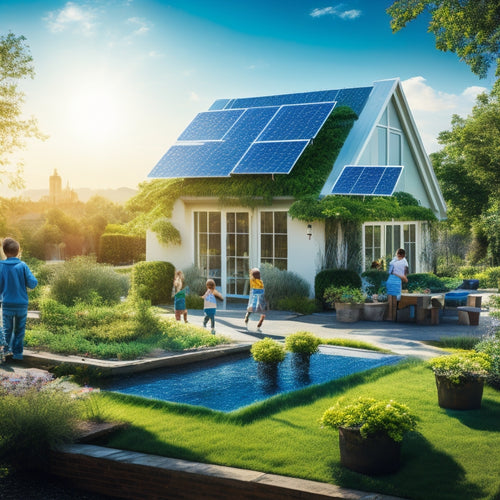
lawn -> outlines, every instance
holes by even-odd
[[[434,375],[421,361],[411,360],[398,365],[379,368],[339,380],[276,397],[241,410],[227,414],[185,405],[166,403],[112,393],[102,392],[96,395],[100,412],[108,419],[129,422],[130,427],[111,436],[100,445],[196,461],[237,467],[330,483],[346,487],[416,499],[432,500],[483,499],[500,499],[500,392],[486,386],[481,410],[463,411],[444,410],[438,406]],[[352,399],[362,396],[396,400],[409,406],[419,417],[418,432],[407,435],[403,443],[401,468],[398,473],[379,477],[369,477],[342,468],[339,463],[338,436],[334,430],[319,427],[318,420],[340,395]]]

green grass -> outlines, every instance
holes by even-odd
[[[438,406],[434,375],[421,361],[411,360],[398,365],[384,367],[269,399],[264,402],[227,414],[187,405],[167,403],[101,391],[99,406],[107,419],[129,422],[130,427],[111,436],[100,443],[107,446],[201,462],[219,464],[336,484],[344,487],[399,496],[411,499],[442,500],[498,499],[500,494],[500,452],[500,393],[485,386],[482,410],[462,411],[443,410]],[[338,434],[330,429],[321,428],[318,422],[323,413],[341,395],[354,399],[361,396],[396,400],[407,405],[419,417],[418,432],[406,435],[402,450],[402,467],[398,473],[379,477],[369,477],[342,468],[339,463]]]
[[[326,345],[330,345],[346,347],[362,349],[371,350],[381,352],[389,353],[391,351],[363,341],[358,341],[350,339],[338,338],[321,338],[321,344]]]

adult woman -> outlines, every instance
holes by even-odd
[[[408,267],[408,263],[405,257],[405,250],[401,248],[397,250],[396,255],[389,265],[389,276],[386,285],[389,306],[388,317],[390,321],[396,321],[397,305],[397,301],[400,300],[402,291],[402,282],[407,282]]]

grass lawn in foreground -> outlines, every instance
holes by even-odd
[[[109,437],[101,445],[201,462],[218,464],[336,484],[340,486],[422,500],[500,499],[500,392],[485,386],[481,410],[463,411],[444,410],[438,406],[434,374],[420,361],[411,360],[395,366],[384,367],[280,396],[228,414],[185,405],[167,403],[106,392],[97,395],[99,408],[106,419],[130,422],[130,427]],[[365,476],[342,468],[339,463],[338,432],[320,427],[318,419],[341,395],[351,400],[361,396],[395,400],[407,404],[419,418],[418,432],[407,435],[403,441],[401,470],[394,474],[376,477]]]

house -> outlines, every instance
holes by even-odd
[[[147,235],[147,260],[166,260],[183,269],[195,264],[206,277],[212,277],[227,297],[245,297],[248,293],[248,269],[266,263],[295,272],[310,283],[313,296],[315,274],[326,268],[351,268],[362,271],[370,267],[372,260],[391,257],[399,246],[406,249],[411,272],[428,272],[432,263],[430,221],[444,219],[446,206],[398,78],[374,82],[372,86],[260,97],[216,100],[209,110],[197,115],[149,174],[150,178],[171,180],[164,186],[175,186],[176,191],[168,219],[183,243],[164,244],[153,231]]]

